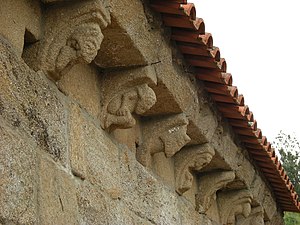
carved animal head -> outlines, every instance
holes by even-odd
[[[232,171],[216,171],[218,172],[214,172],[208,173],[203,176],[201,176],[199,183],[199,193],[197,194],[196,203],[197,201],[196,207],[199,212],[204,213],[208,210],[211,205],[211,201],[216,199],[216,192],[221,189],[225,187],[227,184],[235,179],[235,173]]]
[[[198,172],[208,164],[212,159],[215,153],[214,149],[210,146],[206,144],[202,145],[198,145],[190,147],[187,147],[183,149],[175,155],[175,169],[176,189],[177,193],[181,195],[192,187],[193,180],[193,176],[192,172]]]
[[[92,62],[92,61],[96,56],[101,44],[103,40],[103,35],[99,26],[93,22],[89,24],[84,24],[78,27],[70,36],[66,41],[66,45],[61,48],[58,55],[56,59],[55,72],[59,74],[68,70],[73,66],[78,63],[88,64]]]
[[[223,221],[223,224],[235,224],[236,216],[241,215],[245,218],[246,218],[250,215],[251,211],[251,204],[253,196],[251,194],[248,190],[244,189],[245,190],[234,190],[226,192],[223,192],[219,193],[218,198],[218,203],[220,210],[220,216]]]
[[[143,128],[143,136],[144,142],[140,147],[137,152],[137,158],[144,166],[149,167],[151,160],[151,155],[160,152],[164,152],[167,157],[171,157],[177,152],[191,140],[187,134],[187,130],[188,120],[184,114],[176,114],[178,115],[166,116],[158,119],[154,119],[144,123]]]
[[[171,157],[178,151],[188,143],[191,139],[187,134],[187,129],[188,121],[186,117],[178,117],[176,121],[173,121],[176,123],[169,123],[165,130],[161,135],[160,138],[163,143],[165,154],[167,157]]]

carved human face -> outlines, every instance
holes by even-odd
[[[95,24],[88,24],[77,29],[71,39],[73,43],[72,46],[76,51],[76,52],[78,59],[83,61],[83,63],[91,63],[92,61],[96,56],[104,37],[99,26]]]

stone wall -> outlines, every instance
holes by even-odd
[[[239,225],[262,224],[283,225],[281,209],[277,206],[271,190],[265,180],[216,108],[200,82],[195,79],[177,51],[175,44],[169,41],[169,31],[162,26],[159,16],[151,11],[146,1],[134,0],[83,0],[79,1],[55,0],[2,0],[0,10],[0,224],[148,224],[235,224]]]

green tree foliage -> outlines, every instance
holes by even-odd
[[[275,139],[275,143],[274,141],[273,145],[279,152],[281,157],[280,159],[291,181],[294,185],[297,192],[298,193],[300,193],[300,146],[299,142],[295,136],[293,135],[287,134],[282,131],[281,130]]]
[[[300,223],[300,215],[299,213],[285,212],[284,215],[284,221],[286,225],[299,225]]]
[[[273,147],[279,152],[281,157],[280,159],[286,172],[288,175],[291,181],[294,185],[297,193],[300,194],[300,145],[298,139],[293,135],[287,134],[282,131],[281,130],[275,139],[273,143]],[[284,220],[286,225],[300,225],[300,214],[297,213],[285,212],[284,216]]]

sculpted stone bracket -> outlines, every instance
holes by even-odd
[[[156,74],[154,70],[151,66],[143,67],[143,68],[119,71],[106,74],[101,77],[102,92],[103,96],[102,108],[100,117],[102,128],[107,130],[110,132],[116,129],[125,129],[133,127],[137,122],[132,114],[142,115],[156,103],[156,96],[150,85],[156,85],[157,81],[156,78]]]
[[[219,172],[213,172],[206,174],[200,178],[199,179],[199,192],[196,197],[196,210],[200,212],[200,213],[204,213],[210,208],[212,200],[216,200],[216,192],[221,189],[225,187],[228,183],[232,182],[235,178],[235,173],[232,171],[223,171]]]
[[[237,221],[237,225],[264,225],[264,212],[261,206],[256,206],[258,207],[253,207],[251,210],[251,214],[246,218],[242,219],[241,221]]]
[[[81,63],[90,64],[97,54],[103,39],[102,29],[104,29],[110,22],[110,15],[107,9],[102,4],[100,0],[94,0],[90,1],[75,2],[71,4],[56,4],[47,6],[44,14],[45,26],[43,39],[37,43],[32,45],[26,49],[23,55],[28,64],[35,70],[42,70],[48,73],[54,80],[58,80],[64,74],[76,64]]]
[[[151,155],[160,152],[165,152],[166,157],[170,158],[191,140],[189,136],[186,134],[187,130],[188,120],[184,113],[175,115],[162,117],[158,119],[153,119],[146,122],[143,125],[142,131],[143,135],[143,142],[137,150],[137,158],[140,163],[147,167],[149,167],[151,163]]]
[[[246,218],[250,215],[251,211],[251,206],[252,198],[253,198],[251,194],[248,190],[245,189],[241,190],[236,190],[220,192],[217,199],[220,212],[220,217],[223,225],[224,224],[232,225],[236,223],[236,216],[242,215],[245,219]]]
[[[175,156],[175,186],[177,193],[181,195],[192,187],[193,180],[193,176],[192,172],[197,172],[199,171],[208,164],[209,164],[213,157],[215,153],[214,149],[208,144],[200,145],[185,148],[179,152]]]

